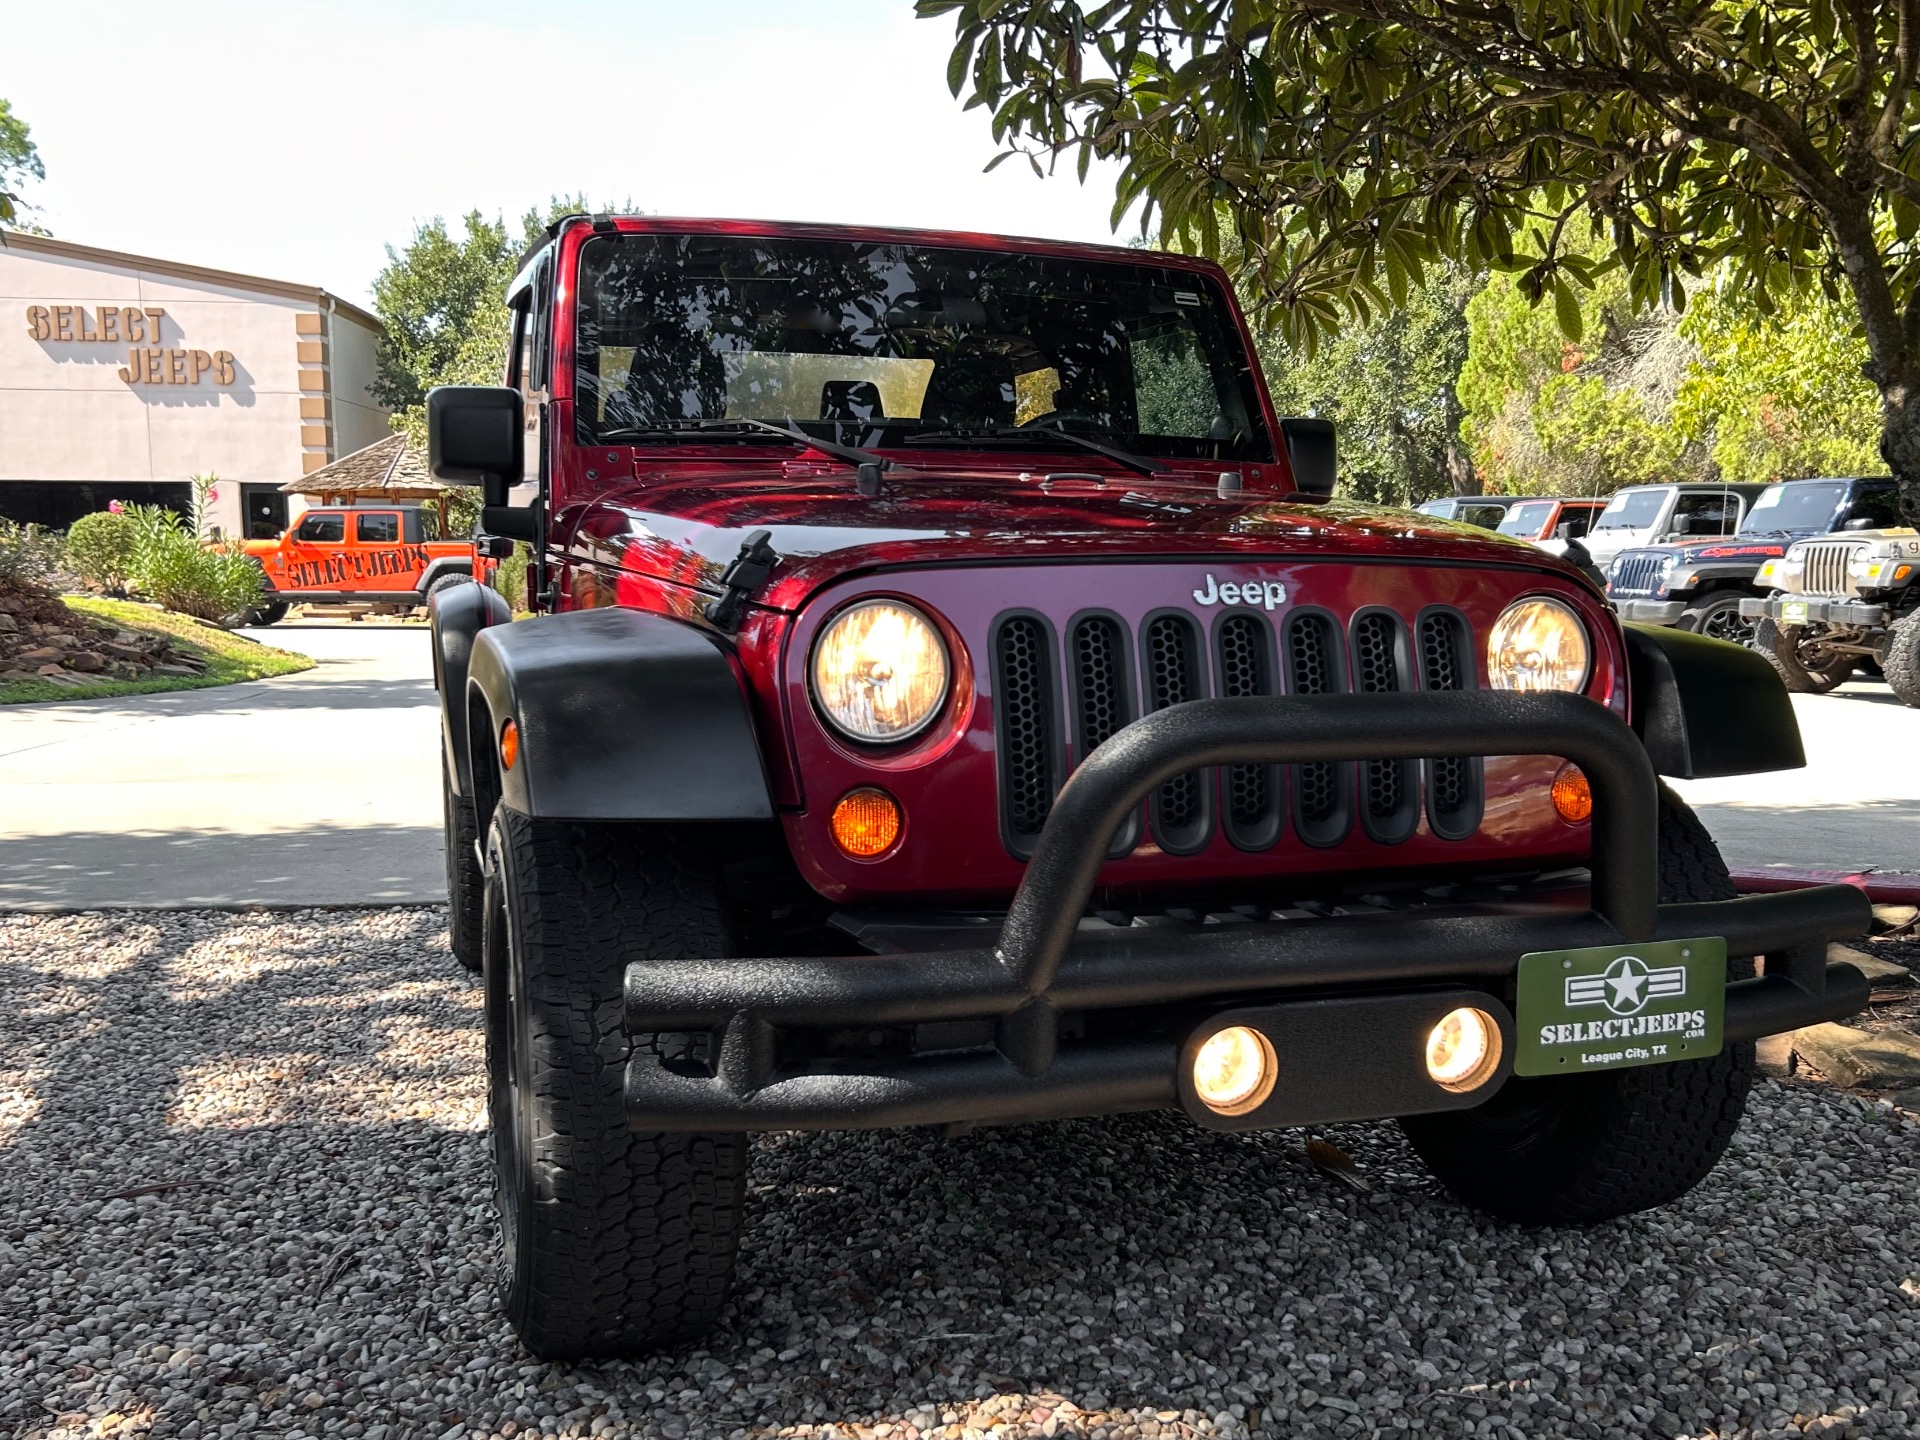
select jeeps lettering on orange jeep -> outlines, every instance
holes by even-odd
[[[424,604],[429,593],[471,580],[479,570],[473,541],[441,539],[438,514],[421,506],[324,506],[307,510],[284,534],[272,540],[246,542],[246,550],[261,565],[265,594],[253,617],[257,623],[269,623],[283,616],[291,603],[370,601],[389,604]]]

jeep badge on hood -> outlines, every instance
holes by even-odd
[[[1268,612],[1285,603],[1287,593],[1285,584],[1278,581],[1249,581],[1241,583],[1225,582],[1217,583],[1213,574],[1207,573],[1205,590],[1195,589],[1192,593],[1195,601],[1202,606],[1210,606],[1217,603],[1261,606]]]

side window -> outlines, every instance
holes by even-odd
[[[356,516],[356,538],[362,544],[387,544],[398,543],[400,536],[400,516],[394,513],[369,513]]]
[[[1693,535],[1728,535],[1736,529],[1740,513],[1740,503],[1738,497],[1729,493],[1709,493],[1682,493],[1676,504],[1674,530]]]
[[[1584,505],[1570,505],[1563,508],[1556,530],[1563,533],[1566,539],[1579,539],[1589,533],[1599,507]]]
[[[1904,522],[1899,507],[1897,491],[1891,488],[1858,491],[1844,516],[1843,522],[1859,519],[1870,519],[1875,529],[1901,526]]]
[[[309,514],[302,519],[296,533],[295,539],[309,542],[338,544],[344,540],[344,517],[337,514]]]
[[[420,537],[423,542],[435,542],[442,538],[440,528],[438,511],[424,507],[418,513]]]
[[[527,371],[530,388],[544,391],[549,387],[551,354],[553,264],[548,258],[540,262],[531,290],[532,304],[529,319],[530,357]]]
[[[1505,510],[1502,506],[1468,504],[1462,507],[1454,517],[1472,525],[1489,529],[1496,529],[1504,518]]]

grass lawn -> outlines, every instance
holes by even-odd
[[[103,698],[202,688],[305,671],[316,663],[309,657],[266,646],[194,619],[141,604],[88,597],[63,597],[63,603],[76,613],[125,631],[166,636],[177,648],[207,662],[206,672],[198,676],[159,676],[142,680],[103,680],[83,686],[65,686],[37,679],[0,684],[0,704]]]

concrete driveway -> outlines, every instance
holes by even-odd
[[[316,656],[318,667],[301,675],[210,690],[129,699],[0,708],[0,908],[42,908],[432,902],[444,899],[436,709],[425,626],[276,626],[255,637]],[[1920,869],[1920,712],[1900,705],[1882,683],[1857,682],[1827,696],[1794,699],[1812,764],[1803,771],[1679,785],[1737,867]]]
[[[1901,704],[1883,682],[1854,680],[1827,695],[1792,697],[1809,762],[1805,769],[1729,779],[1682,783],[1674,787],[1695,807],[1733,867],[1796,867],[1853,871],[1868,869],[1920,870],[1920,711]]]
[[[0,908],[52,908],[166,905],[348,904],[444,900],[436,707],[426,626],[338,624],[276,627],[246,633],[279,647],[314,655],[317,667],[298,675],[213,689],[122,699],[0,707]]]

